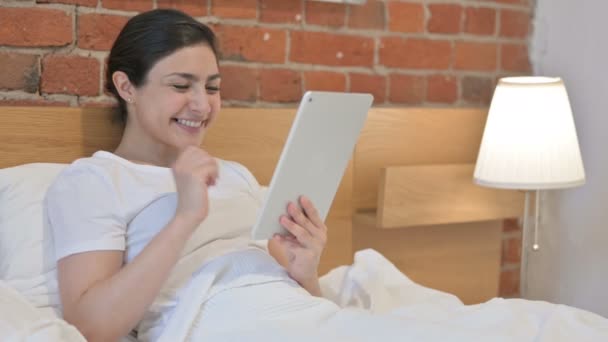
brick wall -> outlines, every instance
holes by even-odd
[[[533,0],[368,0],[366,5],[347,5],[295,0],[0,0],[0,104],[95,106],[112,105],[112,99],[103,93],[104,62],[113,39],[129,17],[140,11],[163,7],[178,8],[212,25],[220,38],[222,54],[222,96],[227,105],[293,105],[306,89],[373,92],[376,105],[475,106],[488,104],[498,77],[530,73],[528,46]],[[505,225],[501,294],[507,296],[518,295],[520,231],[515,221],[509,220]]]

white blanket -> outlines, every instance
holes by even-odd
[[[215,320],[223,324],[209,324],[201,313],[210,297],[204,291],[209,288],[211,281],[207,273],[197,274],[183,294],[183,298],[168,321],[160,337],[160,341],[204,340],[235,341],[445,341],[608,341],[608,319],[579,309],[536,301],[495,299],[481,305],[465,306],[455,296],[423,287],[413,282],[400,272],[385,258],[373,250],[367,250],[356,253],[354,265],[335,269],[320,280],[325,298],[331,299],[311,309],[306,307],[299,313],[291,307],[285,309],[284,319],[281,319],[281,306],[274,307],[272,312],[277,318],[269,320],[260,319],[251,322]],[[233,306],[223,308],[229,312],[244,305],[243,298],[264,298],[276,302],[280,292],[273,289],[272,280],[265,284],[242,288],[224,297],[223,305]],[[234,298],[232,303],[225,301]]]
[[[9,342],[19,342],[23,341],[34,342],[38,341],[42,342],[53,341],[76,342],[85,342],[85,340],[79,332],[72,326],[48,312],[36,308],[30,303],[26,301],[24,297],[1,280],[0,281],[0,341]]]

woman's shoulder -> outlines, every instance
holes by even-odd
[[[63,169],[57,176],[52,183],[47,194],[56,190],[72,187],[77,187],[81,186],[86,187],[90,187],[103,184],[107,185],[111,183],[110,176],[111,162],[104,160],[93,155],[93,156],[81,158],[74,161]]]
[[[136,164],[120,157],[110,152],[104,151],[98,151],[89,157],[77,159],[65,168],[62,177],[69,177],[80,176],[80,178],[105,178],[107,179],[118,178],[122,175],[131,174],[137,177],[142,174],[151,174],[168,173],[168,169],[156,166],[140,164]]]
[[[80,158],[76,160],[71,163],[59,174],[58,179],[62,177],[72,177],[77,175],[88,176],[95,178],[99,176],[104,174],[108,167],[108,162],[94,156]]]

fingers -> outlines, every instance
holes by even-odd
[[[207,163],[199,166],[193,171],[194,175],[208,186],[214,186],[219,175],[219,171],[218,167],[216,163]]]
[[[189,146],[181,152],[178,158],[172,166],[174,173],[178,175],[186,175],[191,174],[201,180],[205,185],[210,186],[214,185],[219,175],[219,168],[216,159],[203,150],[197,147]]]
[[[297,248],[301,248],[303,247],[294,236],[286,235],[281,235],[277,234],[272,238],[277,240],[279,244],[283,245],[283,247],[287,247],[292,249]]]
[[[307,248],[322,249],[325,245],[327,240],[326,233],[326,227],[318,215],[315,208],[309,200],[304,197],[301,201],[305,207],[305,211],[309,214],[305,215],[294,203],[289,203],[287,207],[287,211],[289,215],[285,215],[281,216],[280,221],[281,225],[290,232],[301,245]]]
[[[293,220],[296,223],[307,230],[311,235],[314,235],[314,231],[316,228],[312,222],[308,218],[301,210],[298,206],[290,202],[287,207],[287,211],[290,216]]]
[[[301,196],[300,198],[300,202],[305,213],[307,218],[313,223],[313,225],[319,228],[326,229],[326,227],[322,219],[321,219],[317,210],[311,201],[305,196]]]
[[[189,146],[181,152],[173,166],[174,168],[190,166],[200,165],[208,163],[216,163],[216,160],[209,154],[205,151],[197,147]]]
[[[313,237],[308,230],[299,225],[291,219],[285,215],[280,216],[280,222],[283,227],[293,235],[302,246],[307,247],[313,247]]]

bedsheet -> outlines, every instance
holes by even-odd
[[[365,250],[355,253],[354,264],[336,268],[320,279],[325,303],[314,311],[292,312],[274,312],[278,319],[249,322],[224,322],[212,326],[200,324],[202,309],[209,298],[202,290],[210,280],[201,273],[196,276],[185,290],[184,298],[163,327],[157,341],[197,341],[201,340],[224,341],[474,341],[608,341],[608,319],[576,308],[539,301],[497,298],[482,304],[466,306],[454,295],[417,285],[375,250]],[[0,281],[0,341],[54,341],[83,342],[83,338],[74,327],[26,302],[20,294]],[[226,298],[233,298],[236,309],[243,305],[238,299],[254,296],[278,297],[279,293],[273,291],[271,286],[245,286],[240,292],[230,293]],[[312,312],[316,315],[315,320],[308,316]]]
[[[23,341],[36,342],[58,341],[73,342],[86,342],[80,333],[72,326],[48,312],[36,308],[31,303],[27,302],[23,296],[2,281],[0,281],[0,341],[9,342],[19,342]]]
[[[332,303],[321,310],[315,307],[317,319],[310,319],[310,310],[303,310],[300,316],[292,311],[285,312],[285,319],[277,318],[266,320],[205,323],[199,314],[209,298],[199,290],[210,281],[202,274],[193,279],[184,297],[188,300],[181,301],[159,336],[158,341],[194,341],[205,340],[238,341],[412,341],[574,341],[608,341],[608,320],[598,315],[571,307],[539,301],[497,298],[483,304],[467,306],[452,295],[424,287],[412,281],[380,254],[372,250],[366,250],[356,253],[353,265],[336,268],[321,279],[323,295]],[[233,297],[260,296],[271,298],[276,295],[271,286],[242,287]],[[237,309],[242,303],[236,300],[232,304]]]

